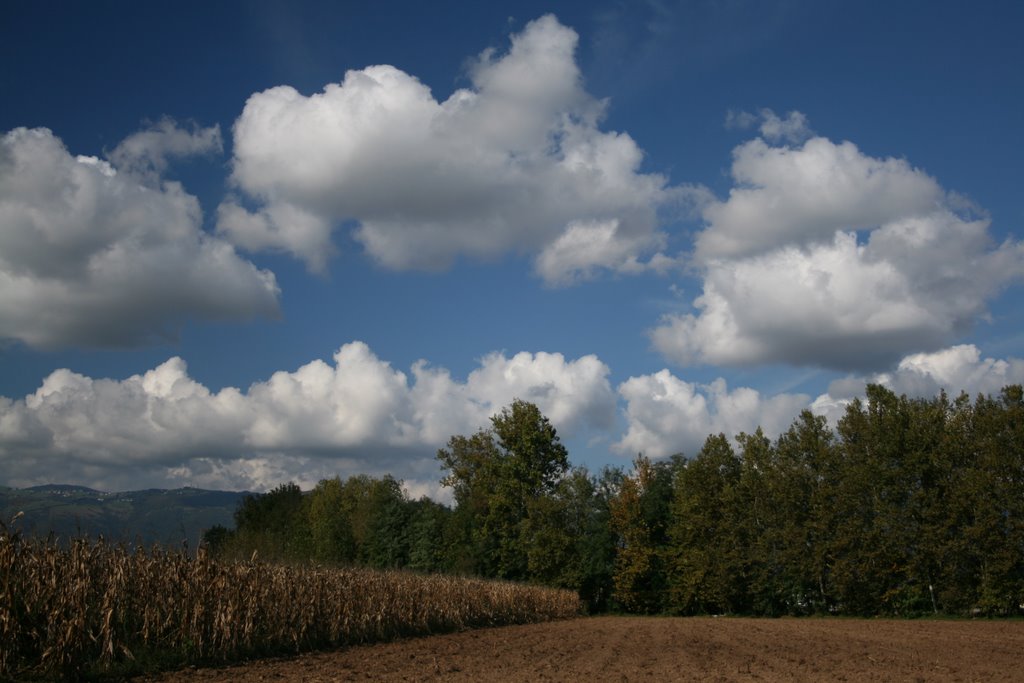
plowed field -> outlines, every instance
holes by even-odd
[[[291,681],[749,681],[1024,681],[1024,621],[899,621],[885,620],[596,617],[534,625],[477,630],[344,649],[336,652],[311,654],[289,659],[266,660],[220,669],[194,669],[168,674],[149,680],[166,682]]]

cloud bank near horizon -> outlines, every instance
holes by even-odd
[[[280,371],[242,391],[231,386],[214,392],[189,376],[185,362],[177,356],[144,373],[121,380],[90,378],[63,368],[50,374],[36,391],[20,399],[0,397],[0,456],[7,485],[24,486],[51,482],[55,472],[98,488],[193,485],[214,488],[262,490],[290,480],[308,488],[324,477],[361,473],[390,474],[407,481],[413,491],[443,498],[434,454],[453,434],[468,434],[488,425],[489,418],[517,398],[535,402],[565,438],[617,438],[611,448],[626,458],[642,452],[655,459],[675,453],[696,454],[708,434],[752,432],[759,426],[771,437],[785,430],[804,408],[826,416],[835,424],[847,402],[862,394],[865,382],[877,382],[913,396],[932,396],[942,387],[951,392],[996,393],[1007,384],[1024,383],[1024,360],[983,358],[977,348],[967,345],[906,357],[893,373],[841,379],[815,400],[804,394],[767,395],[747,387],[729,388],[721,377],[705,385],[685,381],[666,370],[630,378],[612,390],[608,366],[592,354],[571,360],[557,353],[490,354],[462,381],[420,360],[406,374],[375,355],[365,343],[353,342],[341,346],[330,363],[317,359],[293,371]],[[618,435],[617,412],[626,425]]]
[[[391,473],[408,479],[439,479],[433,455],[453,434],[471,433],[488,424],[489,417],[518,397],[536,403],[565,436],[610,428],[615,418],[615,397],[607,378],[609,369],[593,355],[570,360],[557,353],[490,354],[464,381],[455,381],[447,370],[419,361],[405,374],[379,358],[362,342],[343,344],[330,363],[317,359],[291,372],[281,371],[243,391],[230,387],[213,392],[189,376],[185,361],[177,356],[144,373],[123,380],[93,379],[64,368],[51,373],[34,393],[17,400],[0,397],[0,456],[8,482],[20,485],[44,483],[58,472],[77,481],[163,481],[248,489],[266,488],[291,477],[309,484],[337,473]]]

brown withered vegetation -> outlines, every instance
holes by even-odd
[[[578,615],[580,604],[574,592],[494,581],[337,567],[272,565],[253,560],[246,562],[217,562],[200,550],[195,558],[182,551],[140,550],[80,539],[61,549],[51,540],[27,539],[0,529],[0,678],[70,678],[114,672],[122,674],[190,664],[235,661],[260,655],[291,653],[483,626],[528,623]]]

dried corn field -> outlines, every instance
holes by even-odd
[[[191,663],[231,661],[264,654],[296,652],[481,626],[527,623],[574,616],[580,611],[575,592],[472,579],[341,568],[271,565],[255,561],[234,563],[215,562],[200,552],[198,557],[156,549],[134,552],[123,547],[77,539],[65,550],[49,542],[0,531],[0,678],[39,677],[70,677],[108,672],[122,673]]]

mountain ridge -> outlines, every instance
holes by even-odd
[[[55,536],[61,543],[82,536],[132,544],[197,548],[205,530],[216,525],[234,527],[234,511],[242,499],[253,493],[202,489],[191,487],[108,492],[78,485],[51,483],[24,488],[0,487],[0,521],[28,536]]]

